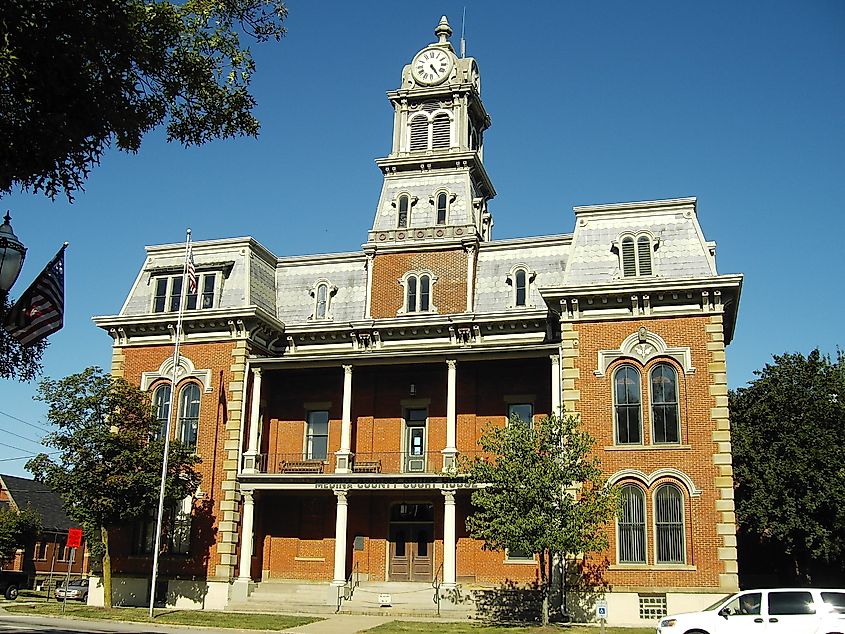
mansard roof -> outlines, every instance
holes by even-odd
[[[477,318],[499,315],[512,309],[513,272],[522,268],[530,278],[526,308],[557,312],[560,298],[603,292],[621,294],[638,289],[671,289],[716,287],[737,287],[737,299],[741,276],[718,276],[715,263],[715,244],[706,240],[697,221],[696,198],[677,199],[575,207],[576,226],[573,233],[487,241],[478,244],[473,315]],[[229,322],[239,314],[265,323],[278,332],[304,327],[329,328],[366,319],[367,258],[379,255],[378,245],[367,245],[368,251],[300,256],[278,257],[251,237],[195,242],[192,247],[198,273],[217,270],[222,277],[220,296],[213,309],[187,314],[187,322]],[[173,314],[151,314],[156,276],[180,274],[184,258],[184,244],[148,246],[146,259],[119,314],[95,319],[104,328],[165,321]],[[620,269],[619,242],[626,235],[648,235],[652,245],[654,274],[647,277],[625,277]],[[331,296],[330,317],[321,326],[314,321],[315,291],[318,283],[327,283]],[[406,316],[401,321],[427,318]]]

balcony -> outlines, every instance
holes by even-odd
[[[422,454],[405,452],[379,452],[375,453],[359,452],[355,453],[351,460],[351,474],[385,474],[389,475],[406,474],[443,474],[443,454],[439,451],[430,451]],[[330,454],[324,459],[309,459],[300,453],[287,453],[259,454],[257,467],[260,474],[304,475],[318,475],[338,473],[336,456]],[[466,451],[461,454],[468,455]],[[474,454],[479,452],[469,452]]]

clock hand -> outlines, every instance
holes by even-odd
[[[434,65],[430,63],[429,66],[436,77],[438,74],[438,73]]]

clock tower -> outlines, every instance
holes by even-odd
[[[370,257],[370,283],[374,275],[389,284],[409,273],[408,269],[443,269],[455,276],[455,251],[464,255],[460,268],[466,275],[460,286],[466,285],[466,302],[434,301],[430,305],[440,307],[429,311],[410,310],[407,301],[400,302],[398,294],[386,302],[371,296],[369,317],[388,317],[414,312],[471,312],[475,262],[479,242],[490,240],[493,222],[487,206],[495,192],[483,164],[483,137],[491,122],[481,100],[479,70],[474,58],[457,56],[449,40],[452,30],[444,15],[435,29],[437,41],[421,49],[403,69],[400,88],[386,93],[394,109],[392,149],[389,155],[375,161],[385,177],[373,224],[364,249]],[[439,275],[440,283],[432,286],[432,296],[436,301],[446,287],[454,287],[457,280],[446,281]],[[414,252],[426,254],[424,267]],[[388,254],[405,254],[399,258],[381,258]],[[439,278],[433,271],[431,279]]]
[[[368,237],[368,246],[414,246],[424,243],[445,243],[451,240],[490,239],[492,221],[486,202],[496,194],[483,165],[483,136],[491,121],[480,98],[480,75],[475,59],[458,57],[448,39],[453,31],[444,15],[434,31],[438,41],[422,49],[403,70],[401,88],[386,93],[395,111],[392,149],[388,157],[376,161],[385,178],[372,230]],[[404,193],[408,200],[400,199]]]

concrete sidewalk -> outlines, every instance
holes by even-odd
[[[284,634],[354,634],[358,632],[362,632],[379,625],[397,620],[395,616],[380,616],[358,615],[339,614],[337,615],[329,616],[324,620],[284,630]]]

